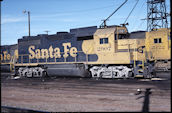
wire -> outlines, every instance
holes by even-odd
[[[133,8],[124,22],[124,26],[126,22],[133,11],[138,3],[139,0],[137,0],[137,1]]]
[[[147,2],[143,1],[142,5],[141,5],[140,10],[138,10],[138,12],[137,12],[138,16],[137,16],[138,17],[135,23],[138,23],[138,20],[140,20],[141,19],[141,15],[143,10],[143,6],[145,6],[145,3]],[[136,24],[134,24],[134,26],[131,29],[135,29],[138,28],[140,25],[136,26]],[[138,13],[139,13],[139,14]],[[142,22],[141,22],[142,23]]]
[[[115,13],[129,0],[125,0],[113,13],[104,20],[103,21],[101,25],[100,24],[100,28],[102,28],[106,27],[106,21]]]
[[[65,11],[67,12],[55,12],[58,13],[76,13],[80,12],[78,13],[83,12],[87,12],[97,10],[103,9],[111,7],[114,7],[114,5],[108,5],[110,6],[99,7],[90,9],[80,10],[74,10],[70,12]]]
[[[138,26],[137,29],[141,28],[142,26],[145,22],[146,21],[142,21]],[[145,30],[146,30],[146,29],[145,28]]]

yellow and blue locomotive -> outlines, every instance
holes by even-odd
[[[18,48],[17,44],[12,44],[14,45],[8,45],[0,46],[1,54],[0,53],[1,57],[0,56],[1,60],[1,66],[0,64],[1,68],[0,67],[1,71],[2,72],[9,72],[14,70],[14,67],[15,59],[17,59],[18,55]]]
[[[157,56],[162,56],[161,52],[165,52],[166,56],[162,60],[166,59],[170,60],[170,54],[171,46],[169,36],[169,30],[163,29],[156,31],[154,31],[158,33],[140,31],[129,33],[125,26],[119,26],[115,25],[113,26],[107,26],[104,28],[97,28],[97,26],[86,27],[82,28],[70,29],[70,32],[57,32],[56,34],[50,35],[43,34],[35,36],[25,36],[18,40],[17,49],[13,58],[13,65],[15,69],[15,74],[20,76],[33,77],[41,77],[45,75],[54,76],[72,76],[87,77],[110,78],[118,78],[141,77],[152,77],[154,71],[155,63],[160,58]],[[157,54],[155,56],[155,51],[159,51],[160,48],[154,49],[157,45],[156,40],[157,36],[161,39],[161,43],[159,43],[158,47],[161,45],[164,50],[162,50]],[[169,44],[167,48],[166,46],[167,42]],[[154,36],[159,33],[161,35]],[[167,33],[164,31],[168,31]]]

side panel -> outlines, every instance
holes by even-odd
[[[94,50],[89,49],[92,45],[92,40],[89,41],[90,45],[89,43],[89,48],[86,47],[88,43],[85,45],[84,41],[86,40],[77,41],[77,38],[72,36],[70,37],[65,37],[62,39],[63,38],[56,36],[58,35],[53,35],[53,37],[51,36],[45,36],[40,38],[36,36],[34,40],[26,40],[20,39],[19,44],[19,57],[18,62],[19,64],[26,63],[24,64],[28,63],[32,64],[33,63],[53,63],[51,62],[58,63],[69,63],[92,62],[97,61],[98,57],[97,56],[93,51]],[[39,43],[35,43],[36,39],[40,42]],[[86,52],[89,50],[88,52],[92,52],[92,54]],[[83,44],[84,43],[84,46]],[[86,48],[83,48],[84,47]]]
[[[145,57],[143,53],[142,53],[144,49],[145,52],[145,48],[141,48],[145,46],[145,39],[120,39],[122,40],[118,40],[118,52],[123,52],[121,53],[130,52],[130,58],[133,62],[133,60],[138,61],[143,61],[141,60],[145,59]]]
[[[171,42],[170,33],[170,29],[167,29],[164,28],[160,29],[156,31],[147,32],[146,35],[146,50],[150,53],[149,58],[150,59],[158,60],[162,60],[171,59]]]

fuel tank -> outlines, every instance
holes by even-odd
[[[91,76],[87,69],[86,70],[86,65],[82,64],[71,64],[68,63],[64,64],[48,64],[44,66],[47,68],[47,75],[50,76],[66,76],[70,77],[68,76],[73,77],[91,77]]]

